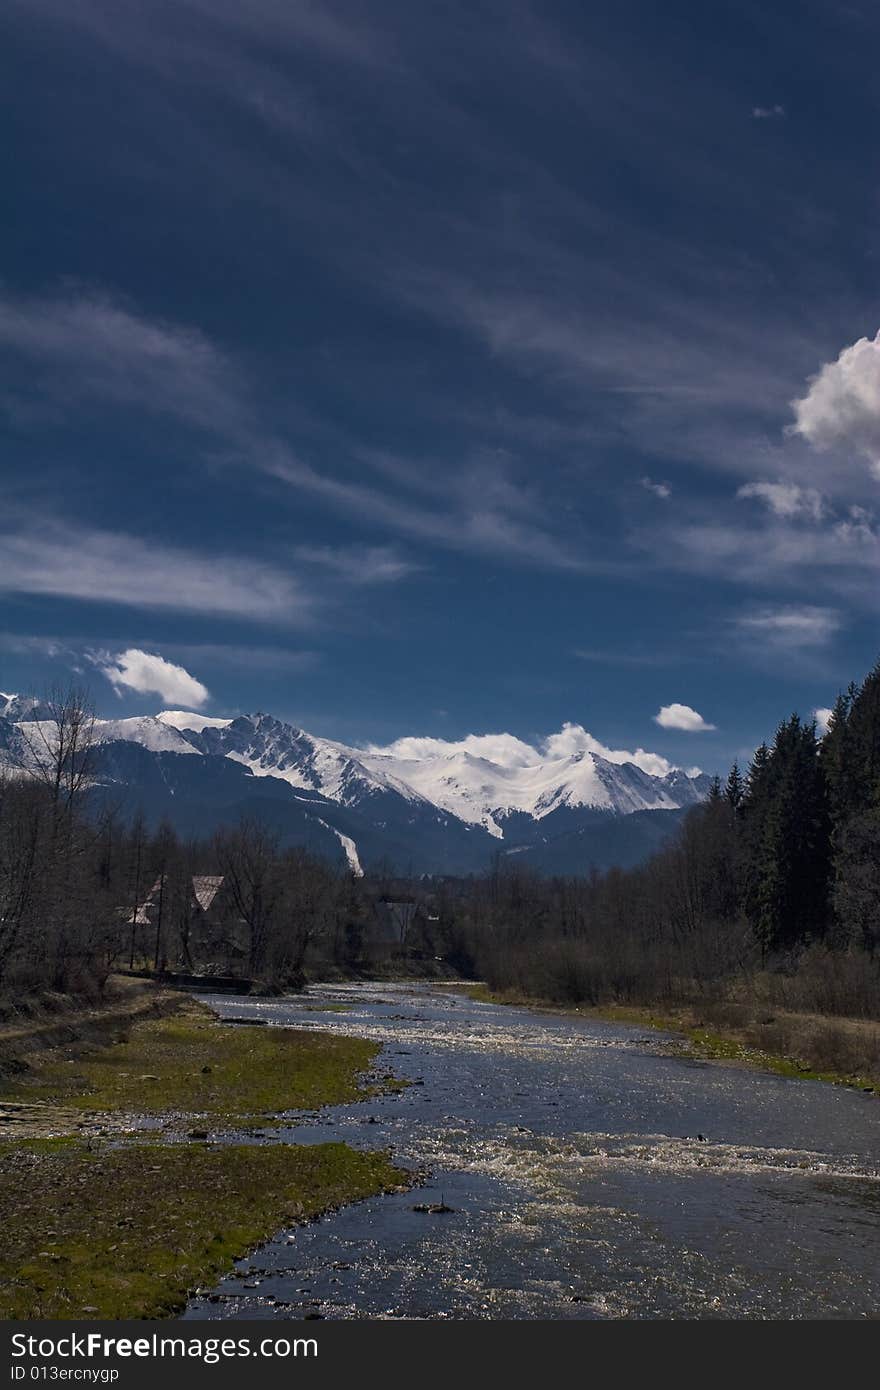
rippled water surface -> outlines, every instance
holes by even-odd
[[[280,1233],[247,1260],[210,1296],[192,1301],[187,1317],[472,1318],[746,1317],[759,1318],[872,1317],[880,1308],[880,1110],[876,1098],[840,1088],[682,1058],[667,1039],[621,1025],[474,1003],[448,986],[363,984],[315,987],[305,996],[276,1000],[210,999],[221,1016],[367,1036],[384,1045],[378,1068],[418,1083],[399,1093],[292,1118],[280,1137],[303,1144],[342,1139],[357,1147],[390,1148],[397,1163],[429,1174],[421,1188],[352,1205],[315,1223]],[[454,1210],[444,1214],[419,1213],[413,1206],[442,1202]]]

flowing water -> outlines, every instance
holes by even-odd
[[[378,1068],[417,1083],[398,1093],[291,1117],[280,1137],[299,1144],[341,1139],[356,1147],[391,1149],[396,1162],[425,1176],[421,1187],[351,1205],[316,1222],[281,1232],[245,1261],[209,1295],[191,1301],[186,1317],[467,1318],[864,1318],[880,1312],[880,1109],[876,1096],[683,1057],[672,1039],[623,1025],[476,1003],[451,987],[407,984],[313,986],[306,996],[267,1000],[210,998],[220,1016],[363,1036],[383,1044]],[[413,1207],[443,1203],[451,1212],[418,1212]]]

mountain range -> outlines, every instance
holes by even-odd
[[[400,872],[463,874],[482,871],[498,857],[514,856],[541,872],[570,874],[638,862],[668,840],[687,808],[705,798],[710,781],[704,774],[672,769],[655,755],[615,753],[598,745],[577,726],[570,726],[537,749],[509,735],[476,736],[453,744],[434,739],[402,739],[386,748],[357,748],[316,736],[262,712],[221,720],[183,711],[164,711],[154,716],[97,721],[95,768],[90,796],[95,803],[112,803],[129,814],[140,808],[151,825],[166,817],[182,835],[204,835],[243,816],[255,816],[272,827],[284,843],[300,845],[348,867],[356,874],[383,864]],[[27,761],[28,731],[43,713],[37,701],[0,693],[0,759],[18,765]]]

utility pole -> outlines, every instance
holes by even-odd
[[[155,943],[154,968],[154,973],[158,973],[159,966],[161,938],[163,915],[164,892],[165,878],[166,876],[163,868],[160,874],[158,909]]]
[[[138,830],[134,894],[132,909],[130,947],[130,956],[129,969],[133,970],[134,964],[136,924],[139,906],[142,843],[140,829]]]

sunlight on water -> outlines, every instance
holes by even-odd
[[[303,997],[277,1000],[213,999],[221,1015],[372,1038],[384,1045],[378,1066],[414,1082],[406,1091],[309,1114],[291,1114],[281,1134],[289,1142],[312,1143],[340,1139],[359,1147],[390,1147],[397,1162],[424,1176],[421,1189],[368,1201],[277,1236],[210,1294],[192,1301],[188,1317],[316,1316],[350,1318],[866,1317],[875,1313],[879,1299],[880,1173],[876,1100],[841,1089],[682,1058],[662,1035],[646,1038],[640,1029],[598,1021],[477,1004],[447,987],[365,984],[315,986]],[[416,1212],[413,1206],[442,1200],[454,1210],[441,1216]],[[346,1006],[344,1012],[320,1012],[327,1003]]]

